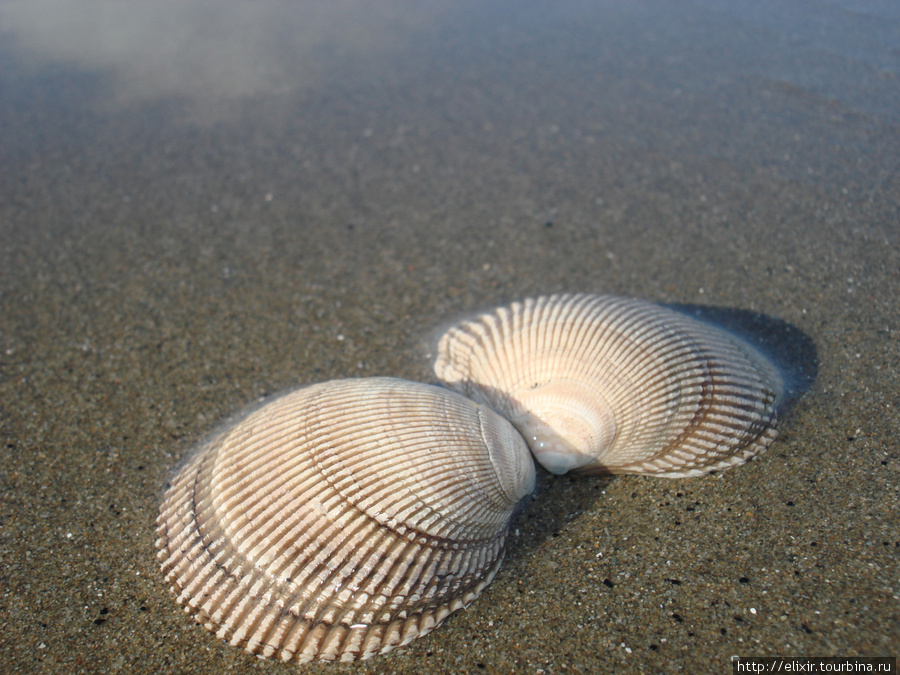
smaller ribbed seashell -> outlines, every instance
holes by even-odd
[[[534,483],[534,466],[524,440],[508,422],[489,409],[442,388],[387,378],[330,381],[298,390],[261,407],[199,449],[177,475],[165,497],[158,520],[158,557],[180,605],[219,637],[259,655],[299,661],[364,659],[407,643],[437,626],[448,614],[471,603],[491,581],[501,564],[510,521]]]
[[[776,368],[753,347],[721,329],[651,302],[610,296],[582,294],[546,296],[514,303],[464,322],[448,330],[439,341],[435,371],[438,378],[453,389],[502,413],[523,433],[537,460],[552,473],[563,473],[573,468],[586,473],[640,473],[671,477],[699,475],[743,463],[767,447],[775,437],[776,405],[784,384]]]

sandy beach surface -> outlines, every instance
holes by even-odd
[[[199,2],[136,6],[44,0],[0,3],[0,670],[9,672],[250,673],[602,673],[731,672],[731,656],[899,655],[900,625],[900,12],[894,3],[871,0],[729,2],[718,0],[572,2],[279,3]],[[700,478],[538,476],[538,486],[512,532],[505,564],[483,597],[410,646],[362,663],[300,666],[258,659],[215,638],[176,605],[154,557],[155,521],[167,481],[204,436],[242,409],[301,385],[335,378],[388,375],[432,383],[433,336],[456,318],[512,300],[563,290],[635,296],[694,311],[747,337],[775,359],[790,385],[778,438],[767,452],[746,466]]]

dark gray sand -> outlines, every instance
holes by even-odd
[[[503,569],[482,598],[409,647],[362,664],[302,667],[301,672],[729,672],[731,655],[897,655],[900,642],[900,357],[900,78],[900,12],[890,2],[760,2],[745,10],[725,0],[636,1],[591,3],[402,3],[316,5],[208,3],[126,10],[106,4],[48,2],[0,4],[0,670],[24,672],[296,672],[298,667],[258,659],[217,640],[177,608],[155,563],[154,522],[166,482],[199,439],[241,408],[299,385],[334,378],[385,374],[432,382],[429,339],[443,324],[471,311],[543,292],[586,291],[636,296],[697,309],[749,335],[784,366],[793,390],[776,443],[759,460],[719,475],[691,479],[539,477],[539,488],[517,524]]]

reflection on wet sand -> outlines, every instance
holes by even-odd
[[[316,83],[324,70],[344,63],[358,70],[368,62],[399,53],[433,29],[445,9],[437,2],[404,3],[400,8],[395,1],[369,2],[346,0],[294,3],[266,0],[250,4],[236,0],[177,3],[121,3],[104,0],[89,0],[75,4],[60,0],[0,4],[0,27],[17,51],[35,64],[61,63],[110,75],[113,84],[108,103],[127,105],[164,97],[178,97],[197,103],[225,102],[257,95],[287,93]]]

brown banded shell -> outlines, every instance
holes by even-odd
[[[289,393],[257,410],[201,448],[180,471],[165,496],[158,520],[158,557],[179,603],[217,636],[258,655],[298,661],[363,659],[388,651],[432,630],[450,613],[472,603],[490,582],[500,566],[511,517],[534,485],[534,467],[526,445],[513,426],[490,410],[442,388],[387,378],[330,381]]]
[[[693,476],[743,463],[767,447],[775,437],[776,405],[784,384],[776,368],[754,348],[725,331],[659,305],[645,301],[601,295],[578,294],[546,296],[514,303],[464,322],[448,330],[439,341],[435,372],[440,381],[474,400],[490,406],[509,419],[525,437],[537,460],[551,472],[563,473],[573,468],[588,473],[640,473],[671,477]]]

